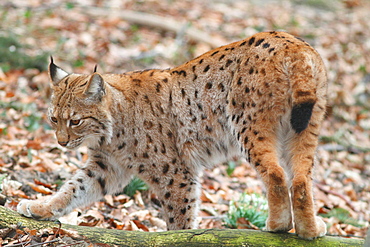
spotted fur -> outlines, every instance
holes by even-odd
[[[134,174],[148,183],[157,194],[169,229],[187,229],[196,227],[196,218],[199,206],[198,200],[200,192],[199,175],[204,168],[226,161],[236,156],[245,157],[255,168],[266,186],[269,209],[267,231],[289,231],[294,226],[298,235],[309,240],[324,235],[326,231],[324,222],[315,215],[312,187],[312,171],[320,127],[325,112],[327,79],[323,63],[316,51],[302,40],[284,32],[265,32],[211,51],[173,69],[136,71],[120,74],[100,74],[95,72],[91,75],[69,74],[51,62],[49,69],[53,90],[53,95],[49,115],[59,144],[68,148],[75,148],[85,143],[89,150],[89,158],[84,167],[53,196],[45,203],[38,201],[20,201],[18,211],[24,215],[40,219],[57,218],[80,206],[87,205],[107,194],[111,194],[121,191]]]

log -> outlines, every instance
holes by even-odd
[[[239,229],[201,229],[158,232],[125,231],[73,225],[63,224],[62,229],[77,231],[79,235],[83,237],[90,242],[110,245],[123,246],[149,246],[153,247],[178,246],[248,246],[252,247],[267,246],[300,246],[309,247],[352,246],[363,246],[365,240],[361,239],[353,239],[327,236],[310,241],[298,238],[295,234],[283,233],[273,233],[253,230]],[[54,222],[46,221],[39,221],[21,216],[16,212],[2,206],[0,206],[0,229],[8,228],[19,223],[28,228],[38,230],[48,228],[58,227],[59,225]]]

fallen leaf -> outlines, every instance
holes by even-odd
[[[30,148],[36,150],[40,150],[42,149],[42,145],[40,144],[42,144],[40,140],[28,140],[27,144],[26,145],[27,148]]]
[[[42,185],[37,185],[33,183],[29,182],[27,184],[34,190],[37,192],[41,193],[45,195],[49,195],[53,193],[53,191],[52,191],[48,188]]]

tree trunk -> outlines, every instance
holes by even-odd
[[[102,243],[110,245],[123,246],[162,246],[237,246],[301,246],[308,247],[313,246],[317,247],[344,246],[363,246],[365,240],[361,239],[352,239],[328,236],[311,241],[300,239],[296,235],[287,233],[272,233],[253,230],[206,229],[153,232],[127,231],[105,229],[94,227],[89,227],[69,225],[66,224],[61,227],[64,229],[72,229],[92,243]],[[30,229],[40,229],[58,227],[58,224],[48,221],[38,221],[21,216],[16,212],[1,206],[0,207],[0,229],[10,227],[19,223]]]

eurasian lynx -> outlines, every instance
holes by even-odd
[[[84,143],[88,146],[89,158],[83,169],[79,170],[58,192],[45,202],[24,200],[19,203],[17,211],[26,216],[38,219],[51,219],[59,217],[78,207],[92,203],[105,195],[120,192],[135,174],[145,181],[157,194],[162,206],[168,229],[184,229],[195,228],[200,190],[199,175],[203,169],[237,156],[245,157],[255,168],[266,186],[269,209],[266,231],[289,231],[293,226],[293,218],[296,232],[302,238],[311,239],[325,235],[326,227],[321,218],[315,216],[312,188],[312,171],[320,127],[325,112],[326,102],[327,80],[323,62],[315,50],[302,40],[284,32],[265,32],[208,52],[174,69],[137,71],[120,74],[100,74],[95,72],[91,75],[67,73],[51,61],[49,71],[53,89],[53,93],[49,116],[59,144],[68,148],[75,148]]]

